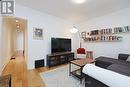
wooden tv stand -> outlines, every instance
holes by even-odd
[[[72,60],[74,60],[74,52],[59,52],[57,53],[48,54],[47,57],[47,66],[52,67],[53,66],[62,64],[67,63]]]

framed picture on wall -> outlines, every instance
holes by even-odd
[[[38,40],[43,40],[43,29],[34,27],[33,30],[33,39]]]

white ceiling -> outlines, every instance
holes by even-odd
[[[108,14],[112,12],[120,10],[125,8],[130,7],[130,0],[87,0],[85,3],[81,4],[77,4],[75,3],[71,0],[16,0],[16,3],[29,7],[33,9],[38,10],[42,12],[44,12],[52,15],[66,19],[73,22],[77,22],[78,23],[83,22],[96,17],[102,16],[106,14]]]

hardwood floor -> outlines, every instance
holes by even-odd
[[[27,66],[23,55],[22,54],[18,54],[14,57],[16,58],[11,60],[10,61],[3,71],[2,74],[3,75],[11,74],[12,78],[12,86],[10,87],[46,87],[44,83],[39,74],[42,72],[43,72],[54,69],[60,67],[64,66],[65,65],[58,66],[51,68],[49,68],[45,67],[31,70],[27,70]]]
[[[36,69],[32,70],[27,70],[27,66],[23,55],[16,55],[15,58],[17,59],[13,59],[9,61],[9,62],[3,71],[2,74],[3,75],[11,74],[12,78],[12,86],[10,87],[45,87],[45,86],[40,76],[39,75],[40,71],[39,73]],[[47,68],[46,69],[47,71]]]

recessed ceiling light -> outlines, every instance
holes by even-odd
[[[17,24],[19,21],[18,19],[15,20]]]
[[[71,0],[74,2],[78,4],[81,4],[85,2],[87,0]]]

